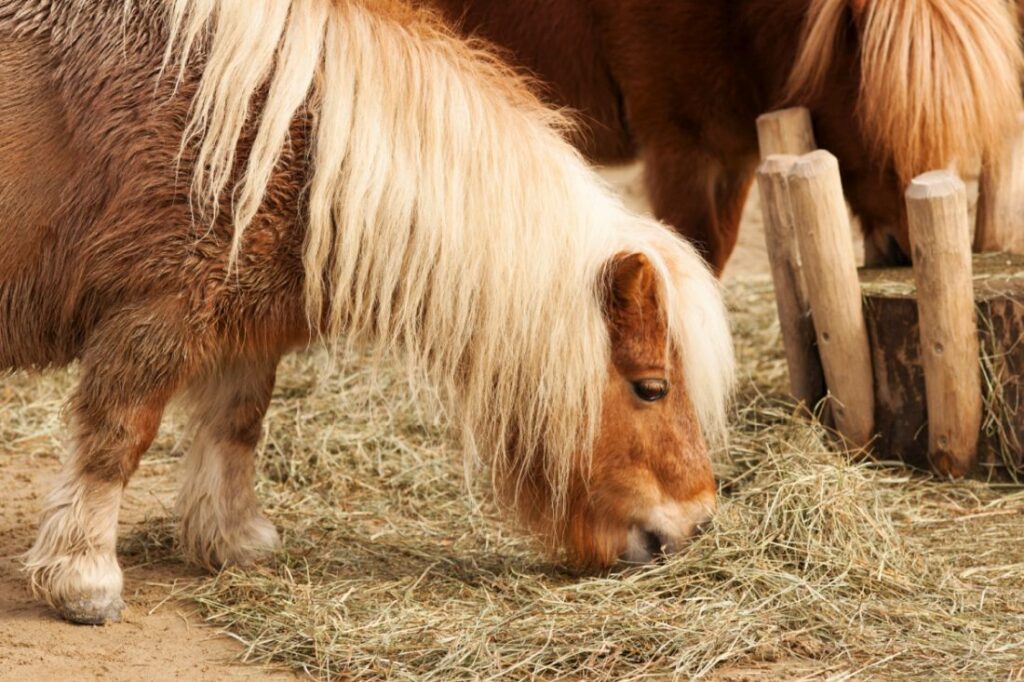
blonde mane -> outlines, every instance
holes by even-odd
[[[706,437],[715,442],[724,432],[725,410],[732,374],[731,342],[717,285],[693,250],[657,223],[629,214],[561,136],[566,121],[543,107],[520,81],[485,50],[456,39],[431,16],[398,2],[365,0],[164,0],[169,16],[168,66],[202,53],[206,62],[184,143],[199,148],[192,197],[202,206],[217,208],[224,196],[232,197],[236,252],[261,203],[295,115],[304,107],[312,114],[307,232],[304,254],[308,316],[329,339],[346,338],[408,359],[412,373],[429,376],[449,401],[470,455],[488,462],[497,481],[518,480],[541,463],[560,507],[581,445],[586,456],[597,429],[610,349],[601,305],[604,267],[617,252],[643,252],[660,274],[672,341]],[[258,121],[255,142],[240,182],[229,187],[242,128]],[[259,111],[253,111],[255,95],[267,93]]]
[[[916,174],[981,157],[993,162],[1001,157],[999,150],[1014,126],[1021,106],[1021,55],[1014,18],[1003,0],[810,0],[802,42],[788,85],[788,100],[795,102],[821,94],[833,60],[845,18],[853,15],[859,36],[860,92],[857,106],[862,125],[876,152],[891,155],[899,178],[906,183]]]

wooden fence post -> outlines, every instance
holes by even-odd
[[[787,177],[791,198],[792,211],[823,368],[829,390],[838,431],[855,447],[868,447],[874,433],[874,400],[872,363],[849,222],[836,158],[827,152],[818,150],[804,155],[793,164]]]
[[[772,154],[785,154],[802,155],[815,150],[816,146],[809,111],[802,106],[773,111],[759,116],[756,120],[761,160],[765,160]]]
[[[979,189],[974,246],[974,252],[1003,251],[1015,253],[1024,253],[1024,113],[1018,117],[1018,125],[1013,134],[1005,142],[1001,157],[993,165],[984,160],[979,182]]]
[[[800,258],[799,248],[792,215],[786,176],[798,157],[789,155],[771,155],[758,167],[757,176],[765,227],[765,236],[791,389],[793,397],[811,411],[826,394],[823,371],[815,342],[815,333]]]
[[[928,419],[929,456],[936,471],[947,475],[964,476],[976,461],[982,413],[978,332],[975,311],[966,191],[963,182],[951,171],[935,171],[918,176],[912,181],[906,193],[914,276],[917,288],[917,300]]]

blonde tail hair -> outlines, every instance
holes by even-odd
[[[787,100],[798,101],[820,94],[834,60],[838,38],[849,9],[859,34],[860,87],[857,108],[862,127],[875,152],[890,154],[899,177],[904,183],[918,173],[981,157],[991,160],[1000,158],[999,149],[1015,125],[1017,112],[1021,109],[1020,81],[1022,61],[1014,19],[1003,0],[810,0],[802,42],[787,88]]]

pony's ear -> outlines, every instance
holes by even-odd
[[[606,312],[610,321],[615,322],[623,321],[632,316],[642,315],[657,309],[657,274],[646,256],[640,253],[623,253],[615,256],[609,263],[607,268],[605,304]]]

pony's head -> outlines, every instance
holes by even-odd
[[[705,527],[715,508],[715,484],[707,448],[690,396],[684,369],[670,348],[665,311],[657,275],[647,258],[639,253],[618,257],[610,264],[605,308],[610,342],[610,357],[602,407],[600,428],[588,473],[576,481],[570,494],[566,542],[571,556],[579,563],[605,565],[619,558],[631,562],[645,562],[660,555],[682,549],[690,537]]]
[[[1005,140],[1014,130],[1021,105],[1021,55],[1014,18],[1006,1],[917,0],[909,3],[886,0],[808,0],[803,37],[789,81],[787,102],[808,104],[813,112],[817,141],[839,158],[847,196],[862,221],[866,237],[886,259],[910,252],[902,190],[916,174],[953,165],[967,166],[980,157],[996,163]]]
[[[617,562],[644,563],[686,548],[691,537],[706,530],[716,507],[716,489],[707,442],[722,443],[722,405],[731,370],[731,349],[728,329],[710,276],[694,254],[685,278],[655,254],[620,252],[607,261],[599,285],[601,312],[608,339],[607,358],[594,441],[576,452],[564,486],[552,481],[543,467],[535,466],[517,500],[528,522],[554,545],[560,545],[571,564],[587,568],[609,567]]]

